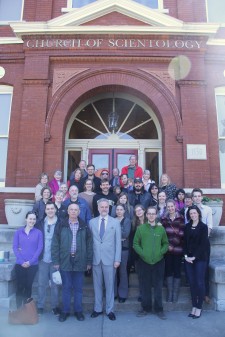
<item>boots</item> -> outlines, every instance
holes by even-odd
[[[166,301],[168,302],[172,302],[173,300],[173,277],[171,276],[167,277],[166,278],[167,290],[167,294]]]
[[[173,291],[173,302],[177,302],[178,300],[179,293],[181,280],[180,278],[174,278]]]

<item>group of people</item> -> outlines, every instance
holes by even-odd
[[[129,273],[133,270],[137,271],[139,283],[139,299],[142,308],[136,315],[141,318],[153,310],[161,320],[166,318],[163,308],[162,291],[164,280],[166,281],[167,291],[166,302],[178,302],[181,279],[181,266],[184,259],[186,275],[190,286],[192,305],[192,310],[188,316],[194,319],[201,317],[203,300],[209,300],[209,288],[208,269],[210,253],[209,235],[212,228],[212,212],[210,208],[202,204],[203,193],[196,187],[190,194],[176,187],[166,173],[162,175],[158,186],[151,178],[150,171],[137,166],[137,157],[132,155],[127,166],[123,167],[121,173],[114,167],[111,180],[108,169],[103,169],[99,178],[95,174],[94,164],[87,165],[83,159],[79,164],[79,168],[72,172],[67,183],[61,181],[63,173],[59,170],[54,173],[54,179],[48,183],[48,176],[45,172],[40,175],[40,181],[35,190],[35,203],[32,211],[28,212],[26,218],[26,226],[15,233],[13,249],[16,256],[17,304],[19,308],[27,298],[31,297],[34,278],[38,270],[38,294],[37,305],[39,314],[43,314],[46,300],[46,289],[50,282],[52,313],[57,315],[60,322],[64,322],[70,314],[71,293],[73,289],[73,309],[75,317],[81,322],[85,319],[82,306],[82,293],[84,278],[92,273],[95,297],[92,318],[96,318],[103,313],[103,282],[105,286],[106,305],[105,312],[110,320],[115,320],[114,305],[115,297],[121,303],[125,302],[128,296],[129,280]],[[53,281],[53,274],[60,270],[62,281],[62,306],[60,309],[59,288]],[[152,300],[152,288],[154,288],[154,297]]]

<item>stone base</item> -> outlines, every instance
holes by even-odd
[[[14,264],[15,263],[12,262],[8,263],[1,263],[0,266],[0,307],[6,308],[10,308],[10,309],[15,307],[15,290],[16,292],[15,277]]]
[[[225,259],[211,259],[210,264],[210,270],[211,290],[212,298],[213,298],[215,306],[215,310],[220,311],[225,311]]]
[[[212,233],[210,238],[211,248],[211,259],[218,258],[224,258],[225,244],[225,226],[220,226],[216,227],[213,227]]]
[[[12,295],[6,298],[7,297],[1,298],[0,299],[0,308],[3,308],[11,310],[16,310],[16,296],[17,295],[13,294]]]

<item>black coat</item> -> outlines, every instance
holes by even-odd
[[[208,234],[208,229],[207,225],[200,221],[197,226],[193,230],[191,222],[188,222],[185,227],[184,232],[184,255],[186,255],[189,257],[194,257],[198,260],[205,261],[207,260],[207,252],[209,243]]]

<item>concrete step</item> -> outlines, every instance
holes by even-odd
[[[140,302],[138,302],[139,291],[137,274],[135,273],[130,276],[130,284],[128,298],[125,303],[119,303],[117,299],[115,301],[115,311],[120,312],[130,312],[132,311],[137,312],[140,308]],[[188,286],[181,286],[180,291],[179,299],[177,303],[169,303],[165,301],[166,297],[166,287],[163,287],[163,306],[165,311],[189,311],[191,307],[190,291]],[[94,299],[94,295],[93,282],[92,277],[84,278],[83,298],[83,307],[85,312],[91,312],[93,309]],[[48,287],[47,290],[46,310],[50,310],[50,287]],[[37,300],[37,281],[35,281],[33,285],[33,289],[32,296]],[[210,310],[214,310],[214,304],[213,303],[205,305],[205,309]],[[61,286],[60,288],[60,299],[61,297]]]

